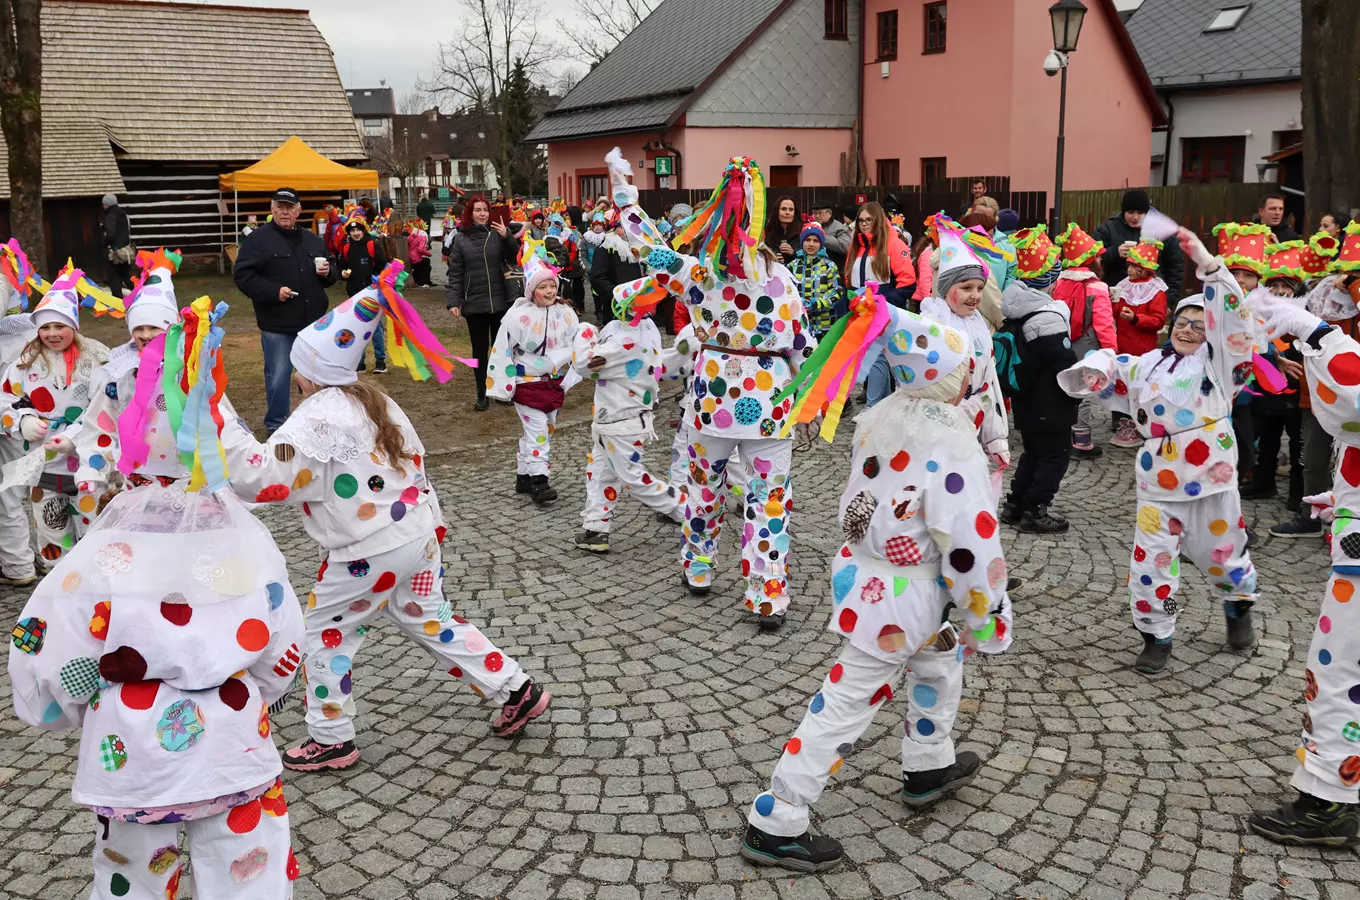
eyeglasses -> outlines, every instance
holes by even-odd
[[[1189,328],[1195,333],[1201,335],[1206,334],[1206,327],[1204,321],[1192,319],[1182,316],[1178,316],[1173,321],[1173,330],[1179,328]]]
[[[860,224],[872,224],[874,220],[870,217],[859,217],[856,221]]]

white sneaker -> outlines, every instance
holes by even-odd
[[[38,581],[38,575],[31,571],[26,574],[20,575],[10,575],[2,568],[0,568],[0,584],[20,586],[24,586],[32,584]]]

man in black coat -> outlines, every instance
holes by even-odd
[[[1119,213],[1097,227],[1092,236],[1094,240],[1103,242],[1105,249],[1101,257],[1105,283],[1112,288],[1127,278],[1128,253],[1139,239],[1143,220],[1150,209],[1150,200],[1145,190],[1133,189],[1125,192]],[[1167,240],[1161,254],[1159,276],[1168,286],[1168,299],[1173,308],[1181,293],[1185,262],[1176,240]]]
[[[620,227],[612,234],[607,236],[603,245],[596,249],[589,274],[598,324],[603,326],[613,319],[613,293],[615,288],[642,277],[642,267],[633,257]]]
[[[234,284],[252,301],[261,335],[267,405],[265,428],[271,434],[285,423],[290,411],[292,365],[290,355],[296,334],[325,314],[330,304],[325,289],[337,281],[337,271],[321,238],[308,229],[297,227],[301,206],[297,193],[290,188],[280,188],[271,199],[272,220],[254,231],[242,241],[233,273]]]
[[[124,289],[131,290],[134,286],[131,275],[135,258],[127,258],[131,253],[130,223],[127,213],[119,206],[115,194],[109,193],[102,197],[103,216],[101,224],[102,238],[107,260],[107,277],[112,295],[121,299]]]

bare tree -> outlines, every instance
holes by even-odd
[[[398,99],[396,105],[396,110],[399,114],[412,115],[424,113],[434,104],[433,99],[427,91],[416,88],[401,95]]]
[[[371,162],[383,176],[397,178],[400,184],[402,201],[408,203],[413,199],[414,180],[426,171],[428,159],[433,148],[432,141],[424,134],[411,134],[406,128],[400,133],[395,133],[391,136],[368,138],[365,142]]]
[[[490,114],[496,125],[496,141],[483,152],[486,157],[498,160],[503,189],[512,196],[509,136],[502,106],[505,90],[513,75],[517,60],[523,60],[529,76],[537,76],[548,49],[538,30],[542,0],[460,0],[465,24],[462,33],[449,43],[441,45],[435,73],[430,80],[419,85],[420,89],[438,97],[451,99],[460,109]]]
[[[1302,80],[1302,120],[1304,132],[1304,159],[1308,220],[1316,224],[1325,213],[1349,212],[1360,205],[1360,167],[1356,163],[1357,149],[1360,145],[1360,29],[1360,22],[1353,0],[1302,0],[1303,31]]]
[[[42,68],[41,0],[0,0],[0,129],[7,144],[11,231],[37,266],[46,266],[47,256],[43,228],[42,187],[42,146],[41,74]]]
[[[565,54],[591,66],[598,63],[657,7],[662,0],[573,0],[573,14],[569,20],[558,20],[558,26],[570,41]]]

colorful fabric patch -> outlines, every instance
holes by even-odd
[[[30,617],[19,621],[12,631],[12,640],[15,647],[22,652],[35,655],[41,651],[44,640],[46,628],[46,622],[40,618]]]
[[[115,733],[104,737],[101,741],[99,747],[100,760],[104,769],[109,772],[119,771],[126,763],[128,758],[125,745],[122,739]]]
[[[164,749],[171,752],[180,752],[190,749],[202,738],[205,731],[203,713],[193,701],[183,699],[173,703],[164,710],[157,725],[157,739]]]

